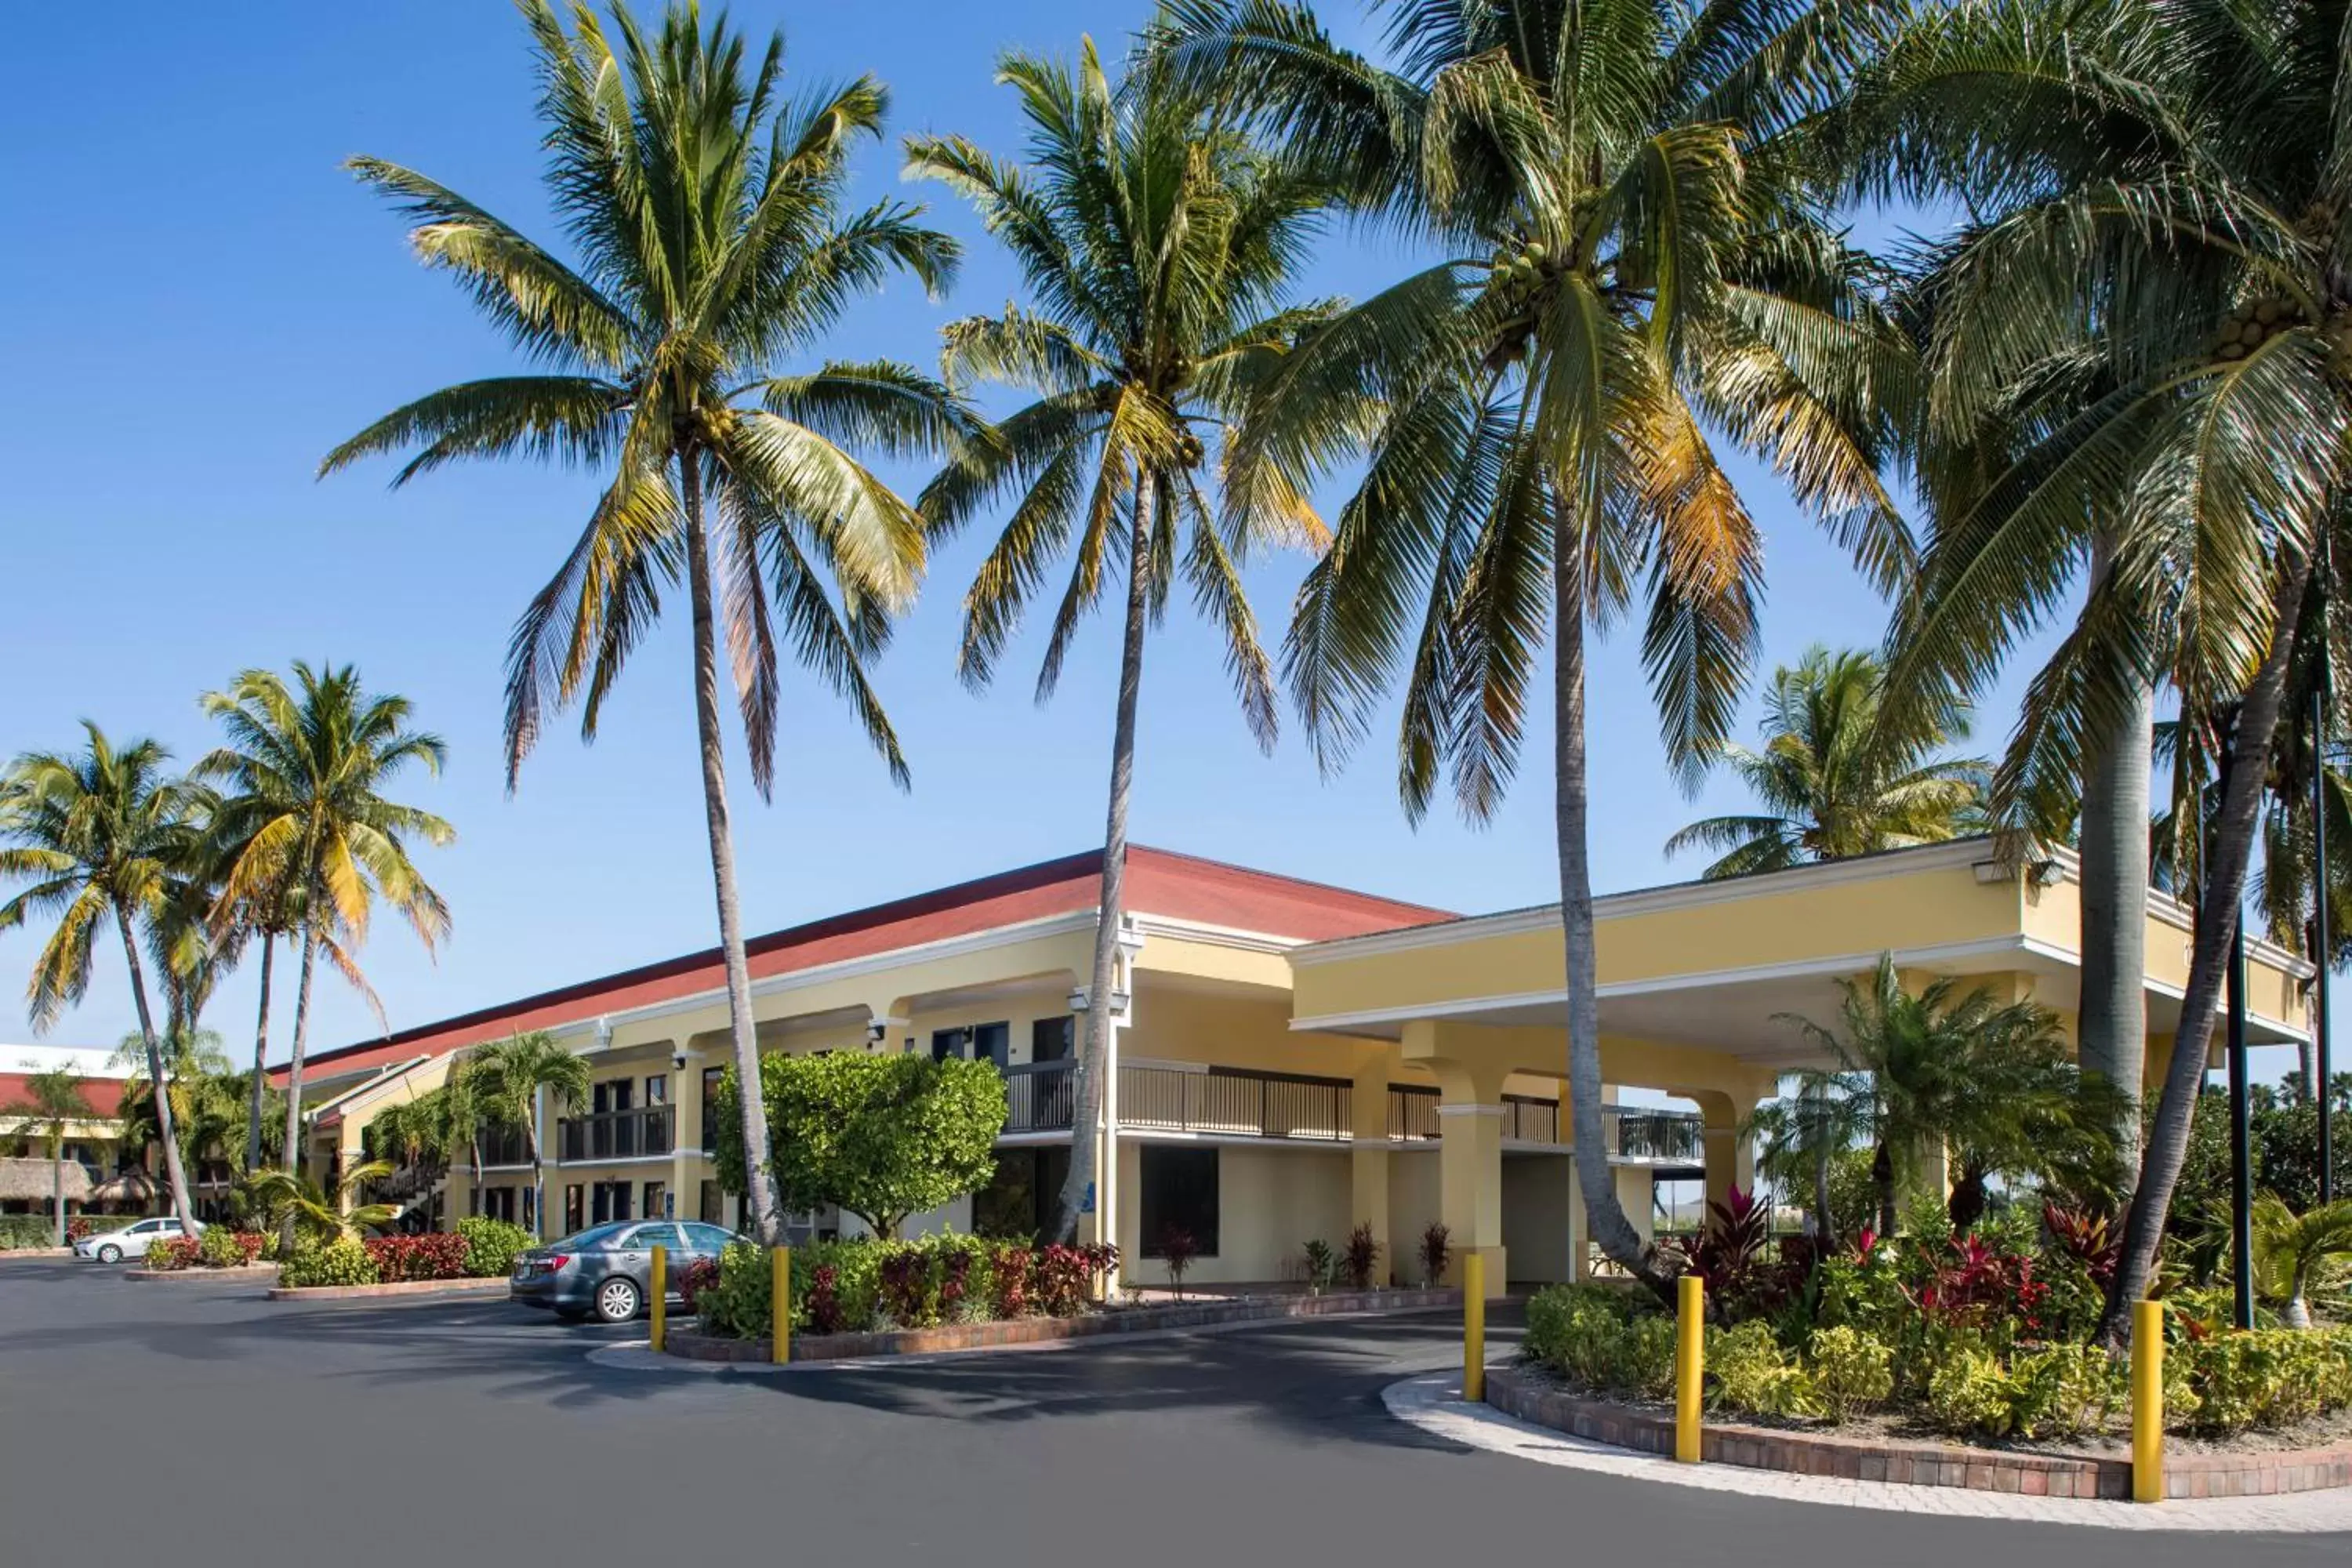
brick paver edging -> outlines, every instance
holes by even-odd
[[[202,1279],[234,1279],[277,1277],[278,1265],[273,1262],[233,1267],[194,1266],[173,1269],[130,1268],[123,1271],[122,1279],[142,1281]]]
[[[47,1259],[52,1260],[74,1257],[72,1247],[0,1249],[0,1261]]]
[[[2017,1453],[1930,1443],[1887,1442],[1708,1421],[1702,1432],[1703,1461],[1840,1479],[2064,1498],[2125,1500],[2130,1497],[2131,1464],[2127,1458]],[[2176,1499],[2247,1498],[2352,1486],[2352,1445],[2327,1449],[2172,1456],[2166,1465],[2166,1496]],[[1486,1373],[1486,1402],[1508,1415],[1578,1436],[1651,1454],[1672,1455],[1675,1424],[1670,1416],[1576,1397],[1522,1370],[1496,1366]]]
[[[795,1334],[791,1347],[794,1362],[865,1358],[1028,1345],[1091,1336],[1343,1314],[1423,1311],[1461,1306],[1459,1290],[1402,1289],[1223,1300],[1105,1311],[1075,1318],[1034,1318],[898,1331],[824,1335]],[[698,1361],[765,1363],[771,1354],[767,1341],[709,1337],[674,1326],[665,1334],[665,1349],[672,1355]]]
[[[436,1279],[347,1286],[304,1287],[273,1286],[267,1293],[268,1300],[326,1300],[446,1293],[473,1295],[506,1294],[509,1282],[507,1275],[494,1277]]]

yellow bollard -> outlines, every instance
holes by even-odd
[[[1678,1316],[1675,1368],[1675,1460],[1694,1465],[1701,1460],[1701,1403],[1704,1370],[1704,1282],[1696,1275],[1685,1274],[1677,1282]]]
[[[787,1363],[791,1358],[790,1336],[791,1331],[790,1249],[788,1246],[780,1246],[772,1250],[772,1363],[778,1364]]]
[[[2132,1481],[2133,1501],[2144,1503],[2162,1502],[2166,1495],[2163,1451],[2164,1407],[2164,1367],[2163,1308],[2159,1301],[2143,1300],[2134,1304],[2131,1373],[2133,1451]]]
[[[1462,1396],[1466,1403],[1481,1403],[1484,1399],[1484,1352],[1485,1303],[1483,1256],[1475,1250],[1466,1251],[1462,1258],[1465,1301],[1465,1362]]]
[[[667,1249],[658,1243],[651,1248],[650,1307],[651,1310],[650,1348],[656,1352],[664,1352],[666,1340],[667,1279]]]

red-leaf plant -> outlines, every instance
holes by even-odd
[[[1370,1222],[1357,1225],[1348,1237],[1344,1253],[1344,1267],[1351,1289],[1360,1291],[1370,1289],[1374,1283],[1374,1274],[1381,1248]]]
[[[2120,1260],[2121,1244],[2106,1215],[2087,1211],[2064,1208],[2053,1203],[2044,1203],[2043,1226],[2058,1249],[2084,1265],[2094,1282],[2103,1290],[2110,1287]]]
[[[847,1325],[839,1299],[837,1268],[830,1264],[820,1264],[814,1269],[805,1304],[807,1328],[812,1333],[825,1335],[842,1332]]]
[[[1012,1320],[1027,1316],[1031,1310],[1032,1276],[1035,1263],[1034,1254],[1028,1247],[1012,1247],[1002,1250],[996,1257],[994,1314],[999,1320]]]
[[[1171,1289],[1176,1299],[1181,1300],[1183,1275],[1199,1253],[1198,1243],[1192,1233],[1180,1226],[1171,1225],[1163,1227],[1158,1239],[1158,1249],[1167,1269]]]

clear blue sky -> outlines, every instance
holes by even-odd
[[[10,478],[0,510],[14,578],[0,631],[0,751],[70,746],[84,714],[119,736],[151,732],[190,759],[212,742],[195,697],[248,666],[354,660],[373,685],[406,693],[451,748],[446,776],[408,781],[407,796],[457,824],[459,842],[424,859],[457,919],[437,962],[393,925],[380,927],[363,958],[394,1027],[711,943],[716,937],[694,760],[682,607],[636,655],[591,748],[553,727],[509,799],[499,771],[500,659],[509,624],[581,527],[593,487],[583,476],[522,467],[449,470],[393,494],[387,464],[318,483],[320,455],[372,417],[427,389],[517,364],[450,284],[411,259],[397,220],[338,166],[359,152],[408,163],[549,237],[521,25],[495,0],[330,6],[256,1],[226,7],[27,12],[11,28],[21,69],[0,104],[0,203],[15,220],[0,261],[0,445]],[[876,674],[913,762],[915,790],[900,795],[831,700],[804,681],[791,686],[775,802],[760,804],[736,762],[737,841],[748,925],[758,931],[1098,844],[1116,656],[1112,628],[1098,617],[1050,708],[1029,700],[1039,638],[1026,638],[998,690],[974,698],[951,677],[956,605],[982,549],[976,533],[938,552],[926,595]],[[1264,759],[1234,713],[1214,642],[1180,613],[1149,648],[1133,833],[1138,840],[1475,912],[1553,899],[1548,730],[1529,734],[1526,777],[1490,826],[1402,817],[1384,743],[1326,781],[1293,734]],[[903,286],[857,310],[839,347],[930,363],[942,321],[1003,303],[1017,283],[976,224],[939,189],[900,184],[897,134],[956,131],[1012,154],[1020,131],[992,62],[1008,46],[1069,51],[1087,30],[1111,54],[1149,9],[1140,0],[784,6],[764,0],[734,10],[755,33],[783,25],[796,81],[877,73],[893,90],[892,142],[865,158],[856,195],[922,199],[969,249],[961,286],[941,304]],[[1608,891],[1696,873],[1663,860],[1661,842],[1692,816],[1743,804],[1726,782],[1685,801],[1667,775],[1631,637],[1601,654],[1592,709],[1596,882]],[[1815,641],[1874,642],[1881,607],[1768,479],[1748,489],[1769,535],[1768,663]],[[1303,289],[1360,295],[1403,265],[1395,247],[1335,234]],[[61,1041],[110,1042],[132,1025],[119,955],[106,952],[88,1001],[52,1032]],[[316,1048],[373,1032],[363,1004],[331,978],[319,985]],[[1303,560],[1263,561],[1251,583],[1270,640],[1278,637]],[[233,978],[206,1019],[237,1051],[251,1048],[251,973]],[[0,1039],[25,1026],[14,997],[35,948],[16,933],[0,938]],[[1979,728],[1997,744],[2018,682],[2012,679]],[[1343,33],[1367,30],[1345,0],[1326,8]]]

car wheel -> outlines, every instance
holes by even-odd
[[[96,1256],[99,1261],[108,1264],[119,1263],[123,1256],[121,1247],[110,1244],[100,1248]]]
[[[605,1323],[618,1323],[631,1321],[637,1316],[641,1303],[641,1292],[634,1281],[625,1277],[614,1277],[605,1280],[598,1287],[594,1300],[596,1316]]]

